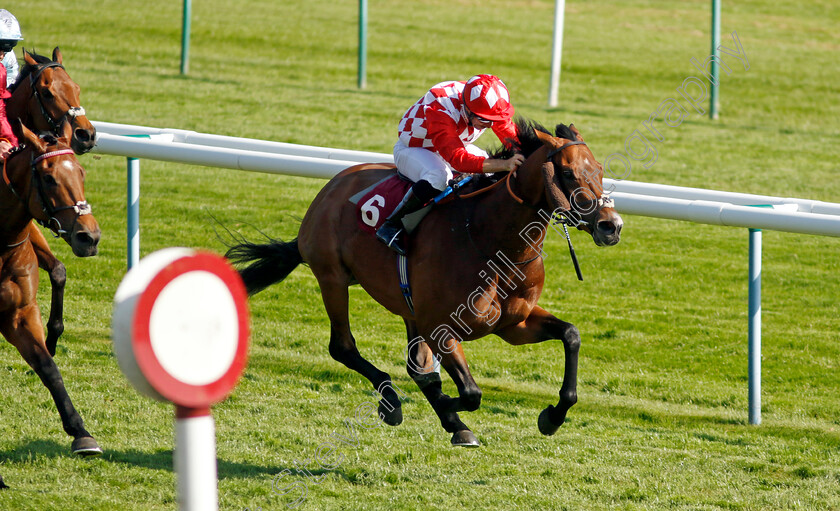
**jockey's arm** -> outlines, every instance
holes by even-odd
[[[523,163],[525,159],[524,155],[518,153],[507,159],[496,159],[488,158],[484,160],[482,170],[486,173],[490,173],[510,171],[514,171]]]
[[[428,111],[427,116],[428,131],[434,144],[434,149],[456,170],[463,173],[488,173],[510,171],[514,170],[524,161],[524,157],[519,154],[507,159],[494,159],[475,155],[466,150],[463,143],[458,136],[457,129],[455,123],[444,112]],[[516,131],[514,127],[512,133],[515,138]],[[508,135],[511,133],[503,132]]]
[[[0,138],[0,160],[4,160],[10,155],[12,150],[14,146],[7,140],[3,138]]]
[[[485,159],[483,166],[483,172],[488,173],[513,171],[524,162],[525,158],[522,154],[517,153],[513,157],[506,159]],[[491,128],[496,135],[505,147],[511,148],[514,144],[518,143],[518,134],[516,124],[510,119],[504,121],[494,122]]]

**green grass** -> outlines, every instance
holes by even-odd
[[[838,393],[840,266],[837,239],[764,231],[762,426],[747,425],[747,231],[626,215],[622,242],[613,248],[597,248],[584,234],[572,233],[586,281],[577,283],[563,240],[554,234],[547,244],[547,282],[540,305],[578,326],[582,334],[578,403],[556,436],[544,439],[536,429],[536,416],[555,399],[562,380],[562,348],[557,342],[513,349],[495,337],[465,345],[472,372],[485,393],[480,411],[462,414],[484,445],[478,451],[453,449],[427,402],[405,374],[403,323],[353,287],[351,317],[361,351],[407,393],[402,426],[358,430],[358,445],[343,444],[334,454],[337,468],[320,472],[312,457],[372,397],[368,382],[328,357],[329,330],[314,277],[304,268],[251,300],[252,346],[248,370],[231,398],[215,408],[221,509],[286,509],[296,496],[271,493],[274,476],[308,460],[319,485],[298,472],[282,481],[309,485],[303,509],[491,509],[766,510],[840,509],[840,403]],[[689,60],[708,56],[709,1],[567,2],[560,107],[546,108],[554,1],[546,0],[370,1],[368,89],[356,90],[356,2],[242,0],[193,2],[190,74],[180,76],[180,2],[44,1],[13,5],[29,47],[46,54],[60,44],[69,73],[82,85],[82,102],[91,119],[389,153],[400,116],[432,83],[485,71],[506,80],[518,112],[545,124],[575,122],[600,160],[623,149],[625,140],[694,70]],[[70,395],[106,454],[95,460],[74,459],[47,390],[9,344],[0,345],[0,473],[13,488],[0,494],[0,509],[175,510],[172,407],[137,395],[120,373],[109,339],[113,295],[125,271],[125,159],[90,154],[80,159],[88,171],[87,194],[104,233],[99,257],[76,260],[64,243],[52,246],[68,267],[66,330],[56,355]],[[840,120],[839,9],[835,1],[723,3],[722,40],[736,30],[751,63],[748,71],[731,58],[732,74],[723,76],[719,122],[691,113],[679,128],[666,128],[654,166],[633,165],[632,180],[837,202]],[[175,244],[223,252],[211,216],[253,238],[258,228],[275,237],[291,237],[322,181],[142,160],[142,254]],[[48,308],[48,283],[42,276],[41,309]],[[489,133],[480,142],[488,147],[497,143]]]

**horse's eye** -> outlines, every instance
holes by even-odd
[[[51,99],[53,98],[53,94],[48,90],[50,89],[46,89],[40,94],[46,99]]]
[[[568,179],[573,179],[574,177],[574,171],[570,168],[564,168],[562,171],[563,177],[567,178]]]
[[[46,186],[53,187],[57,186],[57,182],[53,176],[49,174],[45,174],[42,179],[44,183]]]

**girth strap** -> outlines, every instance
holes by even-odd
[[[413,303],[412,295],[408,277],[407,260],[406,256],[399,254],[397,260],[399,280],[399,285],[405,300],[412,315],[415,313]]]

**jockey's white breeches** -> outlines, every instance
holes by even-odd
[[[399,141],[395,144],[393,153],[395,163],[400,173],[413,182],[424,180],[430,183],[435,189],[442,191],[446,188],[447,184],[453,177],[454,172],[451,166],[437,153],[425,148],[406,146],[403,142]],[[488,157],[486,151],[474,145],[470,144],[465,146],[466,150],[473,155],[484,157]]]

